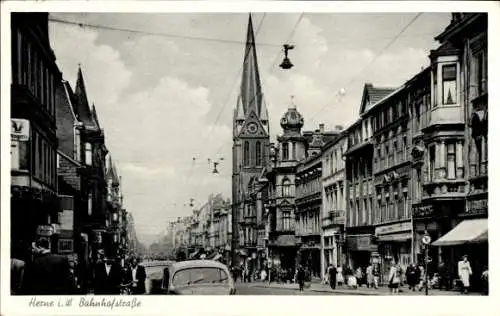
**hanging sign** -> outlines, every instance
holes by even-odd
[[[29,120],[23,119],[11,119],[11,138],[20,141],[27,141],[29,140],[30,128],[30,124]]]

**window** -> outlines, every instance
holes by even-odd
[[[80,135],[80,131],[79,129],[75,127],[74,132],[74,159],[79,162],[81,161],[81,148]]]
[[[474,75],[475,82],[472,82],[473,88],[476,92],[473,96],[479,96],[487,92],[487,58],[485,58],[485,51],[481,51],[474,55],[474,60],[473,69],[475,76]]]
[[[73,252],[73,240],[69,239],[59,239],[58,242],[57,246],[58,250],[58,253],[69,253]]]
[[[454,65],[444,65],[442,68],[443,100],[443,104],[448,105],[457,103],[457,73],[457,67],[454,63]]]
[[[455,144],[447,144],[447,171],[448,179],[455,179],[456,177],[456,159],[455,148]]]
[[[438,89],[437,82],[437,68],[435,68],[432,70],[433,84],[433,107],[436,107],[438,102],[437,101],[437,87]]]
[[[90,166],[92,165],[92,144],[90,143],[85,143],[85,163]]]
[[[282,213],[283,227],[283,231],[288,231],[292,230],[291,223],[291,212],[289,211],[283,211]]]
[[[256,167],[257,166],[261,166],[262,164],[261,147],[261,142],[259,141],[257,141],[255,147]]]
[[[292,142],[292,159],[295,160],[297,159],[296,152],[296,143],[294,142]]]
[[[172,279],[172,286],[183,286],[191,284],[227,284],[228,280],[228,276],[222,269],[216,268],[193,268],[181,270],[175,273]]]
[[[88,195],[87,208],[88,206],[88,215],[91,216],[93,212],[93,202],[92,195],[90,192]]]
[[[432,181],[435,177],[435,146],[430,146],[429,149],[429,175],[430,179],[428,180]]]
[[[286,197],[290,197],[291,196],[290,187],[290,179],[289,181],[286,177],[282,182],[282,196]]]
[[[282,160],[288,160],[289,154],[289,147],[287,142],[283,142],[285,143],[282,143],[282,148],[283,150],[282,155]]]
[[[23,85],[23,65],[25,61],[23,57],[24,51],[22,34],[20,30],[18,28],[17,33],[17,52],[16,50],[17,58],[17,78],[16,82],[21,85],[22,83]]]

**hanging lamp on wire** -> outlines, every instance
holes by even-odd
[[[285,70],[291,69],[294,66],[291,62],[288,57],[288,51],[294,49],[294,45],[286,44],[284,44],[283,47],[284,52],[285,56],[281,64],[280,65],[281,68]]]
[[[218,162],[214,162],[214,167],[212,172],[213,174],[217,174],[219,173],[217,169],[217,167],[219,164]]]

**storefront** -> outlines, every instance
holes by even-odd
[[[379,244],[379,250],[381,262],[381,282],[387,282],[392,261],[400,264],[404,271],[412,261],[412,248],[411,250],[412,229],[410,220],[405,222],[395,223],[392,224],[379,226],[375,228],[375,235]]]
[[[319,278],[321,277],[321,259],[320,257],[321,253],[320,249],[321,249],[320,245],[319,240],[310,240],[303,244],[300,249],[299,257],[298,261],[306,270],[310,272],[312,277]]]
[[[279,270],[283,270],[282,269],[295,271],[296,265],[296,256],[298,248],[295,237],[294,235],[280,235],[276,237],[276,239],[271,241],[269,245],[269,250],[272,261],[273,266]]]
[[[374,242],[374,236],[371,234],[360,234],[356,235],[347,235],[347,241],[348,261],[347,263],[348,267],[355,270],[359,267],[365,268],[372,263],[372,257],[378,256],[377,249],[378,251],[378,246]]]
[[[471,285],[472,289],[476,289],[480,287],[480,279],[478,278],[481,274],[488,266],[488,218],[477,218],[475,219],[466,219],[457,224],[454,228],[440,238],[433,242],[431,248],[437,248],[450,250],[453,255],[451,259],[455,268],[454,270],[453,277],[457,277],[457,263],[461,260],[463,255],[467,255],[470,262],[473,273],[471,279]]]

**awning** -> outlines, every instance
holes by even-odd
[[[397,233],[393,234],[381,235],[377,236],[378,240],[381,241],[385,242],[396,241],[396,242],[401,241],[405,241],[411,239],[411,233],[407,232],[409,233]]]
[[[469,220],[465,220],[461,222],[450,231],[432,244],[434,246],[449,246],[484,242],[488,240],[488,219],[471,219]]]

